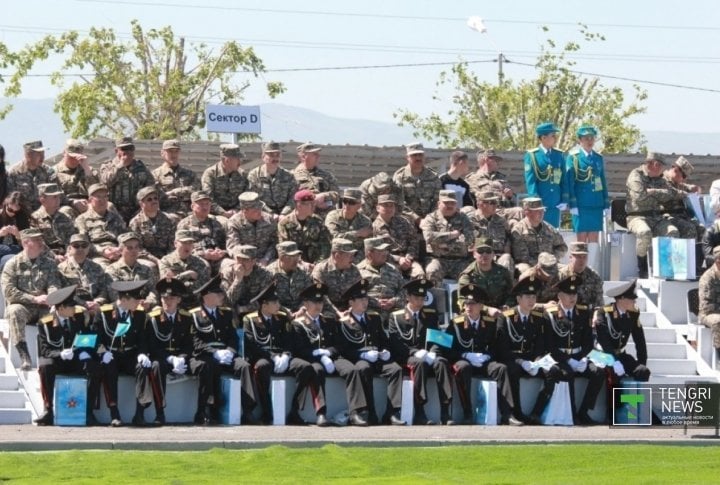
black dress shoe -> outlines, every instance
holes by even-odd
[[[194,424],[204,426],[202,425],[206,425],[210,424],[210,420],[209,418],[204,411],[197,411],[194,417]]]
[[[500,423],[501,425],[520,426],[524,425],[523,421],[522,421],[518,419],[512,415],[502,416]]]
[[[543,425],[540,416],[534,413],[529,415],[526,419],[526,423],[532,425]]]
[[[286,425],[297,425],[302,426],[307,424],[303,418],[299,415],[298,411],[292,411],[287,415],[286,420]]]
[[[260,421],[256,418],[253,415],[251,411],[243,411],[242,413],[241,420],[241,424],[244,425],[259,425]]]
[[[585,425],[597,425],[602,424],[594,420],[589,416],[587,412],[579,412],[575,421],[576,424]]]
[[[132,418],[132,422],[131,420],[133,426],[142,427],[146,426],[147,424],[142,414],[137,414]]]
[[[348,420],[348,424],[356,426],[360,426],[365,427],[369,425],[368,421],[363,418],[359,413],[355,411],[350,414]]]
[[[86,416],[86,426],[98,426],[99,424],[98,420],[97,419],[92,411],[90,411]]]
[[[413,425],[435,425],[436,423],[432,420],[427,417],[422,406],[421,406],[416,409],[415,415],[413,419]]]
[[[166,421],[166,419],[164,413],[157,413],[153,423],[156,426],[161,426],[165,425]]]
[[[398,411],[398,413],[394,413],[390,415],[389,420],[390,424],[396,426],[407,425],[407,422],[401,419],[399,413]]]
[[[35,419],[33,422],[39,426],[52,426],[54,423],[54,416],[52,411],[48,410],[41,416]]]
[[[317,415],[316,422],[316,426],[321,427],[326,427],[330,424],[325,414],[323,413],[322,413]]]

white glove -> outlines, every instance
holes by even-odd
[[[521,366],[528,374],[532,376],[536,376],[538,372],[539,369],[537,367],[533,366],[531,362],[526,360],[522,360]]]
[[[74,356],[74,351],[70,348],[66,348],[68,349],[63,349],[60,354],[60,358],[63,360],[72,360]]]
[[[539,371],[539,367],[534,367],[533,365],[529,371],[528,370],[529,375],[534,376],[536,376],[537,375]]]
[[[232,363],[233,357],[233,353],[231,350],[227,349],[223,349],[222,351],[221,349],[221,358],[220,363],[224,365],[229,365]]]
[[[437,354],[434,352],[430,351],[429,353],[428,351],[424,359],[427,364],[429,365],[433,365],[434,361],[436,360]]]
[[[278,373],[284,373],[288,369],[290,360],[290,356],[287,354],[282,354],[279,359],[279,368]]]
[[[578,363],[576,370],[576,372],[581,373],[585,372],[587,368],[588,362],[587,358],[582,358]]]
[[[617,376],[621,376],[625,375],[625,370],[623,365],[620,361],[616,361],[613,365],[613,369],[615,373]]]
[[[472,352],[468,352],[464,354],[463,353],[463,357],[470,362],[471,366],[478,367],[482,366],[482,362],[480,358],[481,354]]]
[[[137,361],[142,367],[147,368],[151,367],[151,362],[147,355],[142,353],[137,355]]]
[[[102,363],[105,364],[109,364],[113,359],[113,355],[111,351],[107,351],[103,354],[102,359]]]
[[[383,349],[379,354],[379,358],[383,361],[387,361],[390,359],[391,355],[389,351],[387,349]]]
[[[331,353],[328,349],[321,348],[317,349],[314,349],[312,353],[313,357],[324,356],[328,356],[328,358],[331,354]]]
[[[556,208],[561,211],[564,211],[568,209],[568,204],[566,203],[561,203],[557,205]]]
[[[573,208],[571,208],[569,212],[570,212],[571,215],[577,216],[579,215],[579,211],[577,207]]]
[[[327,374],[331,374],[335,372],[335,366],[332,360],[329,356],[325,355],[323,355],[320,360],[325,369],[327,373]]]
[[[216,361],[221,362],[224,354],[222,351],[223,350],[215,350],[213,353],[213,357]]]
[[[579,365],[579,361],[573,358],[569,358],[567,362],[569,366],[570,366],[572,370],[577,372],[578,370]]]
[[[424,349],[419,349],[421,350],[417,350],[413,355],[418,359],[423,360],[427,357],[428,351]]]
[[[609,208],[605,208],[607,209],[603,209],[603,216],[606,217],[606,218],[611,216],[611,209]]]
[[[187,369],[187,365],[185,364],[184,359],[180,357],[176,357],[175,363],[174,363],[172,371],[176,374],[177,374],[181,375],[186,373]]]
[[[280,359],[280,355],[276,355],[271,357],[274,364],[274,370],[273,368],[274,373],[280,373],[279,368],[280,370],[280,363],[281,363]]]
[[[81,360],[82,361],[91,359],[91,358],[90,354],[85,351],[82,351],[79,355],[79,360]]]
[[[487,354],[481,353],[479,354],[479,358],[481,362],[481,364],[485,364],[487,362],[491,360],[491,356]]]
[[[373,363],[377,361],[379,356],[379,352],[376,350],[372,350],[364,352],[360,353],[360,358],[369,362]]]

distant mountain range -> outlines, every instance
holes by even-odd
[[[261,104],[263,138],[281,141],[312,141],[317,143],[342,145],[399,146],[413,140],[411,129],[390,122],[332,117],[309,109],[275,103]],[[14,108],[5,120],[0,121],[0,142],[6,150],[6,161],[13,163],[21,158],[23,142],[41,138],[51,154],[60,153],[68,136],[64,131],[58,115],[53,112],[53,99],[18,99],[12,101]],[[719,133],[689,133],[662,131],[650,131],[644,133],[650,148],[661,152],[703,155],[720,153],[718,146]],[[3,106],[7,101],[0,98]]]

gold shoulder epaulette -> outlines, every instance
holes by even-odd
[[[107,305],[102,305],[100,308],[101,312],[113,311],[113,305],[111,304],[105,304]]]
[[[405,310],[401,309],[392,312],[392,315],[397,316],[403,316]]]
[[[539,317],[543,317],[545,312],[534,310],[530,313],[533,315]]]
[[[177,312],[180,314],[184,316],[190,316],[191,314],[190,312],[184,309],[181,309]]]
[[[144,311],[144,307],[140,304],[139,303],[135,310],[136,311]]]
[[[192,314],[197,313],[201,311],[201,307],[199,306],[194,308],[193,308],[188,311]]]
[[[367,311],[366,313],[369,315],[375,316],[379,316],[379,313],[374,311]]]
[[[515,309],[513,308],[514,309],[510,309],[503,312],[503,315],[507,317],[511,317],[515,315]]]
[[[155,307],[149,314],[148,312],[148,316],[153,317],[158,317],[161,315],[162,309],[158,307]]]
[[[483,316],[483,320],[485,321],[492,322],[493,322],[497,319],[494,317],[492,317],[488,315],[484,315],[486,316]]]
[[[461,315],[462,316],[458,316],[454,318],[453,317],[453,322],[456,323],[464,323],[465,317]]]
[[[40,319],[41,323],[48,325],[48,324],[52,324],[54,320],[54,317],[51,315],[47,315]]]
[[[425,308],[422,310],[426,313],[436,313],[436,310],[432,308]]]
[[[258,312],[253,312],[246,315],[244,316],[251,319],[256,317],[258,316]]]
[[[75,314],[81,314],[85,312],[86,311],[85,307],[78,305],[76,305],[75,308]]]
[[[277,315],[283,316],[287,316],[287,313],[283,311],[279,311],[278,310]]]
[[[558,307],[557,305],[550,305],[545,308],[546,311],[552,313],[557,312],[559,308]]]
[[[588,308],[588,306],[586,305],[577,304],[576,307],[577,309],[582,310],[587,310]]]
[[[604,312],[609,312],[607,313],[613,312],[613,306],[611,305],[606,305],[608,306],[604,306],[603,309]]]

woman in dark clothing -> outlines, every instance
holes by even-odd
[[[7,261],[22,250],[20,243],[20,231],[30,227],[30,213],[21,192],[15,191],[9,194],[4,200],[0,209],[0,272]]]

